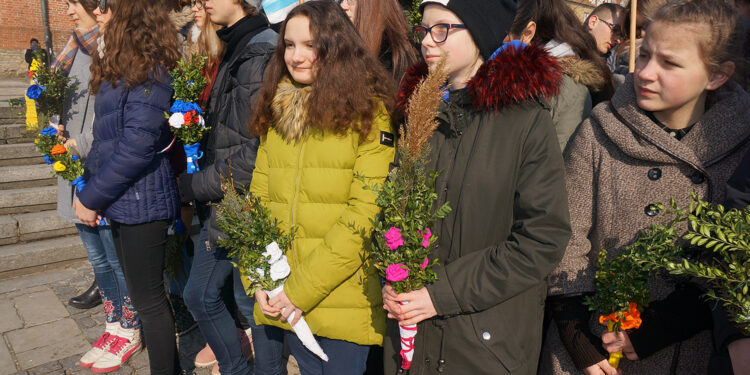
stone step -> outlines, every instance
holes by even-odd
[[[27,242],[50,238],[54,238],[77,233],[75,225],[59,217],[56,210],[41,211],[43,212],[12,215],[6,215],[0,216],[0,245],[5,245],[20,242]]]
[[[0,167],[0,190],[16,189],[45,186],[52,186],[57,184],[57,178],[52,175],[52,168],[46,164],[35,164],[37,165],[13,166]]]
[[[74,224],[67,221],[58,216],[56,210],[49,210],[40,212],[15,215],[11,215],[18,221],[18,231],[20,241],[24,242],[40,240],[41,239],[54,238],[77,233],[77,231]]]
[[[24,188],[16,189],[0,190],[0,215],[15,214],[37,212],[56,209],[57,195],[57,186],[45,186],[43,187]]]
[[[0,167],[18,165],[28,165],[44,163],[44,159],[38,151],[33,143],[20,143],[18,144],[0,144]]]
[[[51,264],[86,258],[86,251],[78,235],[72,235],[57,238],[0,246],[0,274],[11,271],[17,272],[20,270],[49,265]]]

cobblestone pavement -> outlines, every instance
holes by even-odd
[[[94,374],[90,370],[79,367],[77,363],[82,353],[86,352],[103,331],[105,320],[101,305],[89,310],[80,310],[67,306],[67,300],[87,289],[93,280],[93,273],[88,262],[83,261],[64,268],[0,281],[0,333],[2,337],[0,344],[0,375],[47,375]],[[178,344],[182,366],[197,375],[210,375],[210,369],[193,369],[193,359],[206,343],[197,328],[188,333],[179,338]],[[143,350],[132,358],[127,364],[113,374],[150,374],[147,353]],[[299,375],[296,364],[292,358],[288,364],[289,375]]]

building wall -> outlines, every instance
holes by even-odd
[[[616,3],[626,7],[628,0],[565,0],[568,4],[574,11],[581,21],[585,20],[585,19],[591,12],[595,7],[603,3]]]
[[[24,59],[25,50],[29,47],[29,39],[34,38],[39,40],[41,45],[44,45],[44,28],[42,23],[41,6],[41,0],[2,0],[2,9],[0,13],[0,77],[17,77],[24,76],[28,67]],[[66,0],[46,0],[48,5],[48,16],[52,37],[52,46],[55,53],[61,49],[70,37],[74,24],[66,14],[67,4]]]

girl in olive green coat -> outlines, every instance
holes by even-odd
[[[292,247],[286,255],[290,261],[291,273],[281,294],[271,299],[263,292],[256,292],[255,322],[285,329],[285,337],[303,373],[342,374],[363,374],[369,346],[382,344],[385,322],[377,271],[367,259],[370,245],[371,220],[379,214],[374,194],[364,188],[361,178],[368,184],[382,183],[394,158],[394,137],[387,108],[393,91],[389,75],[368,51],[343,11],[333,2],[310,2],[295,8],[281,27],[277,51],[269,66],[252,127],[261,139],[250,191],[260,198],[287,231],[294,227],[295,235]],[[286,321],[292,311],[303,315],[330,360],[325,363],[301,345]]]

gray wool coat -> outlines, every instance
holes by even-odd
[[[94,102],[95,96],[89,92],[90,66],[92,59],[84,47],[79,49],[74,58],[69,75],[77,86],[76,90],[66,99],[64,110],[60,123],[65,125],[65,136],[70,139],[75,139],[79,155],[84,162],[90,150],[93,139]],[[80,224],[72,208],[75,197],[74,189],[70,182],[58,177],[57,206],[57,212],[59,216],[68,221]]]
[[[666,222],[665,216],[646,210],[654,202],[668,203],[672,197],[683,207],[690,201],[690,191],[695,191],[702,199],[717,202],[724,201],[726,183],[750,147],[750,96],[737,84],[729,82],[709,97],[710,108],[682,140],[675,139],[653,122],[636,104],[632,74],[629,75],[610,102],[605,102],[595,107],[590,118],[578,128],[565,152],[566,182],[573,234],[561,263],[548,277],[549,295],[570,295],[593,292],[596,254],[606,246],[612,258],[633,241],[638,231],[652,224]],[[679,350],[673,345],[635,363],[624,359],[620,365],[625,374],[668,374],[674,355],[678,355],[677,374],[705,374],[712,345],[709,332],[704,331],[681,343]],[[540,374],[579,374],[560,339],[555,325],[551,324],[541,358]],[[674,282],[657,276],[651,280],[651,300],[661,300],[674,290]],[[599,314],[593,314],[589,327],[598,336],[605,328],[594,320]]]

